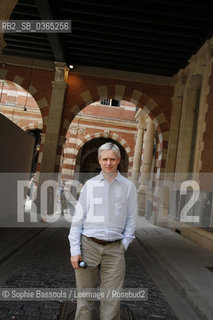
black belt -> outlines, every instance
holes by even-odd
[[[118,239],[113,241],[102,240],[92,237],[88,237],[88,238],[97,243],[103,245],[107,245],[113,243],[117,241],[120,241],[122,239]]]

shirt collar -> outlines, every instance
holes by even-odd
[[[115,177],[113,181],[120,181],[121,177],[121,175],[119,171],[117,169],[117,176]],[[106,180],[104,176],[103,175],[102,170],[99,175],[99,180],[102,181]]]

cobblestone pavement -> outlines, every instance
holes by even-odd
[[[42,240],[40,236],[36,240],[33,250],[30,250],[30,253],[26,251],[26,259],[22,259],[22,261],[16,264],[15,259],[11,262],[14,263],[14,269],[4,282],[2,287],[15,288],[74,288],[75,284],[74,273],[69,260],[68,229],[64,228],[52,228],[44,230]],[[149,292],[148,297],[148,301],[143,302],[139,301],[134,301],[122,302],[123,305],[128,305],[132,312],[134,320],[159,320],[163,319],[170,320],[178,320],[178,319],[154,282],[151,278],[145,267],[138,257],[136,248],[133,241],[126,255],[127,269],[125,286],[131,288],[148,288]],[[8,319],[25,320],[52,320],[57,319],[61,303],[58,301],[20,301],[16,302],[4,301],[0,301],[0,320]]]

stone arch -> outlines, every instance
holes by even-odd
[[[26,131],[36,129],[40,129],[42,132],[42,125],[36,125],[38,124],[33,122],[27,126],[21,126],[22,130]]]
[[[159,148],[157,164],[157,173],[164,172],[166,167],[166,159],[168,147],[169,129],[169,124],[159,106],[157,102],[146,94],[141,91],[137,90],[129,89],[128,86],[117,84],[119,85],[110,85],[98,86],[89,90],[84,91],[80,94],[82,102],[80,105],[74,104],[76,105],[71,106],[68,116],[63,121],[61,133],[60,141],[63,141],[65,135],[68,129],[71,122],[78,113],[85,107],[93,102],[109,98],[119,100],[125,100],[130,102],[136,105],[145,111],[152,119],[159,137]],[[59,169],[60,160],[63,146],[64,145],[59,143],[58,147],[56,168]]]
[[[40,166],[42,161],[44,144],[45,144],[45,140],[48,115],[49,111],[49,103],[46,98],[46,97],[42,96],[38,89],[35,87],[30,83],[16,70],[17,73],[12,72],[9,68],[3,67],[4,68],[0,68],[0,79],[7,81],[7,80],[16,83],[22,87],[28,92],[30,93],[35,100],[40,110],[42,117],[43,126],[42,131],[42,136],[40,148],[39,157],[37,168],[37,172],[39,176]],[[31,70],[29,67],[29,72],[31,72]]]
[[[118,134],[109,132],[108,134],[98,133],[85,135],[83,139],[78,139],[76,142],[75,149],[67,148],[69,150],[67,153],[65,149],[65,154],[68,155],[75,155],[75,158],[73,158],[68,161],[70,166],[69,170],[68,168],[69,173],[64,170],[61,167],[62,176],[71,179],[73,178],[75,169],[76,161],[76,156],[83,145],[88,142],[95,138],[110,138],[115,141],[119,143],[124,149],[127,155],[129,162],[129,168],[133,167],[132,166],[133,160],[131,154],[131,149],[129,145],[125,139],[120,137],[119,136]]]
[[[19,74],[15,74],[9,70],[8,71],[5,67],[4,69],[0,69],[0,79],[7,81],[7,80],[15,83],[19,85],[32,95],[32,96],[35,100],[41,112],[43,124],[43,133],[47,132],[46,131],[46,128],[48,116],[49,108],[49,104],[46,98],[42,96],[39,92],[37,88],[36,88],[31,84],[27,83],[26,79]]]

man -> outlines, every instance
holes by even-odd
[[[96,288],[100,276],[100,289],[118,289],[122,288],[125,274],[125,260],[124,255],[130,242],[133,240],[136,225],[137,207],[137,195],[135,187],[133,183],[121,175],[117,169],[121,157],[119,149],[117,145],[110,143],[106,143],[98,149],[98,159],[102,170],[100,174],[86,182],[82,189],[75,211],[70,230],[69,237],[71,252],[71,263],[75,271],[77,289],[90,288]],[[116,320],[120,319],[120,300],[112,300],[106,299],[101,301],[100,308],[100,320]],[[75,320],[90,320],[94,319],[94,302],[78,299]],[[81,268],[78,263],[83,260],[89,266],[86,268]]]

